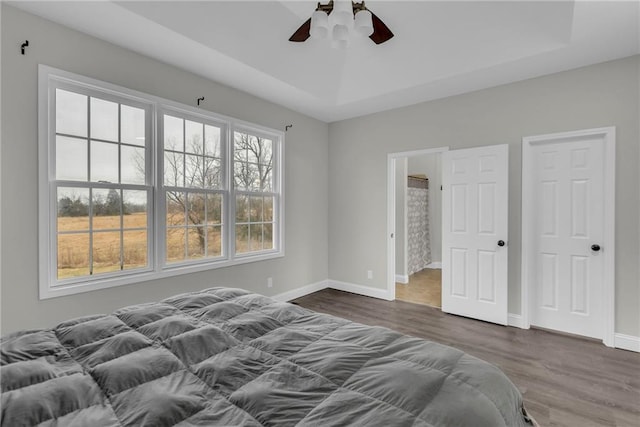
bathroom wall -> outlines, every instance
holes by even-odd
[[[408,175],[419,174],[426,175],[429,180],[429,201],[428,205],[429,225],[429,232],[432,263],[441,263],[442,259],[442,198],[440,189],[442,184],[441,153],[435,153],[422,156],[415,156],[408,158]]]

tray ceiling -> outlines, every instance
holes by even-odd
[[[381,45],[376,45],[366,38],[354,38],[347,50],[332,49],[328,41],[310,39],[304,43],[290,43],[287,38],[314,12],[316,2],[310,1],[171,1],[11,2],[11,5],[75,29],[328,122],[335,121],[615,59],[640,53],[640,9],[637,2],[537,1],[369,1],[366,5],[391,28],[396,37]]]

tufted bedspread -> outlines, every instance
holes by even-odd
[[[214,426],[435,426],[512,427],[533,425],[523,413],[522,396],[499,368],[453,348],[401,334],[385,328],[366,326],[237,289],[215,288],[200,292],[179,295],[159,302],[125,307],[109,315],[96,315],[69,320],[49,329],[22,331],[1,338],[2,426]]]

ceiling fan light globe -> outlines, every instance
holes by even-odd
[[[329,21],[331,25],[339,25],[348,26],[352,24],[354,19],[352,2],[349,0],[334,0],[334,6],[332,11],[329,17]]]
[[[347,26],[343,25],[336,25],[333,27],[332,36],[332,41],[348,42],[349,38],[349,31]]]
[[[355,31],[359,34],[366,37],[370,36],[374,31],[373,27],[373,23],[372,16],[371,12],[367,10],[361,10],[356,13],[355,18]]]
[[[316,28],[312,28],[310,31],[310,36],[315,39],[325,39],[327,38],[329,33],[328,29],[322,27],[318,27]]]
[[[316,10],[312,15],[311,20],[310,34],[312,38],[322,39],[326,38],[329,34],[329,18],[327,14],[323,11]]]

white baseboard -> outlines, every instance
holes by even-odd
[[[618,333],[614,333],[614,347],[617,348],[636,352],[640,352],[640,337],[632,336]]]
[[[332,280],[329,280],[328,287],[334,289],[353,293],[357,294],[385,300],[389,301],[393,299],[389,296],[389,292],[385,289],[374,288],[366,286],[350,283]]]
[[[434,261],[427,265],[427,268],[434,269],[442,269],[442,262],[440,261]]]
[[[270,297],[283,302],[287,302],[324,289],[328,287],[328,280],[325,280],[311,284],[289,291],[272,296]]]
[[[409,283],[409,276],[407,275],[398,275],[398,273],[395,277],[395,279],[396,283],[407,284]]]
[[[511,326],[520,328],[525,329],[524,326],[523,320],[521,315],[519,314],[508,313],[508,323],[507,321],[508,326]]]

